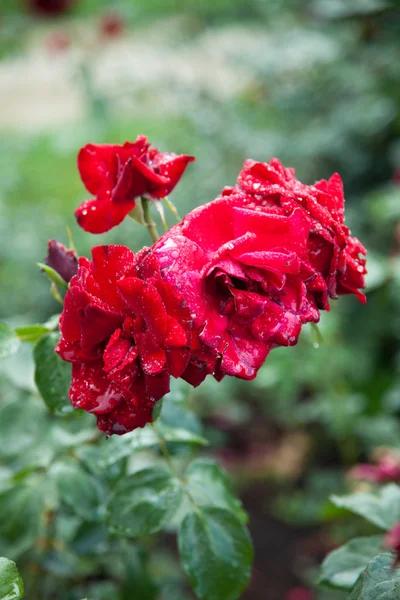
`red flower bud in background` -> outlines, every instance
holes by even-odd
[[[98,428],[110,434],[122,434],[137,427],[143,427],[152,417],[152,410],[156,402],[169,391],[170,376],[179,377],[187,366],[190,353],[190,316],[178,291],[161,279],[157,261],[151,256],[136,256],[125,246],[98,246],[92,249],[92,261],[80,257],[78,274],[72,279],[64,301],[64,309],[60,319],[61,338],[56,350],[62,359],[73,363],[72,380],[69,397],[74,407],[83,409],[97,416]]]
[[[164,198],[172,191],[182,176],[187,166],[195,158],[185,155],[178,155],[171,153],[160,153],[156,148],[151,149],[146,137],[140,135],[134,143],[127,142],[123,145],[96,144],[89,144],[80,150],[78,157],[78,167],[83,182],[86,188],[95,198],[82,203],[75,212],[78,223],[84,230],[93,233],[104,233],[120,223],[135,206],[135,198],[145,196],[154,200]]]
[[[72,42],[71,37],[67,32],[61,31],[54,31],[46,40],[46,47],[49,53],[49,54],[53,55],[55,53],[62,53],[68,50],[71,46]]]
[[[165,234],[150,251],[157,256],[163,277],[183,294],[191,313],[196,331],[192,344],[192,357],[183,378],[197,386],[209,372],[219,379],[226,374],[246,379],[254,378],[272,347],[296,344],[303,323],[319,321],[321,309],[329,310],[328,299],[353,292],[364,303],[365,297],[358,289],[364,287],[365,259],[359,257],[365,249],[343,223],[344,213],[343,187],[339,175],[333,175],[329,181],[321,181],[312,186],[302,184],[295,178],[293,170],[284,168],[278,160],[272,159],[270,164],[246,161],[235,188],[226,188],[220,198],[193,211],[178,225]]]
[[[397,522],[384,537],[383,546],[388,549],[394,552],[395,554],[394,567],[397,567],[400,563],[400,522]]]
[[[297,588],[292,588],[287,594],[285,598],[285,600],[313,600],[314,596],[311,590],[307,588],[303,587],[295,587]]]
[[[379,460],[377,465],[361,464],[355,465],[349,472],[350,479],[369,481],[377,484],[381,484],[391,482],[400,482],[400,460],[396,455],[388,453]]]
[[[400,184],[400,168],[398,167],[393,171],[392,180],[393,182],[398,185]]]
[[[76,253],[73,249],[66,249],[64,245],[54,240],[50,240],[48,243],[48,254],[45,259],[45,263],[60,275],[64,281],[68,283],[77,272],[78,270],[78,259]]]
[[[110,13],[103,16],[100,22],[100,31],[102,35],[107,38],[111,38],[118,37],[123,34],[125,25],[123,17],[117,13]]]
[[[63,14],[69,11],[72,6],[76,0],[27,0],[27,5],[30,10],[35,13],[43,15],[54,16]]]

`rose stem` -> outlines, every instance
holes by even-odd
[[[148,199],[142,197],[142,204],[144,221],[148,229],[150,235],[154,243],[160,238],[155,222],[152,220],[150,212],[150,204]]]

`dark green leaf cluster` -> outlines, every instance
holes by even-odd
[[[34,396],[0,406],[0,552],[22,565],[27,591],[40,589],[46,594],[57,588],[57,597],[64,598],[62,580],[65,584],[65,594],[72,587],[77,598],[96,589],[89,581],[105,575],[104,594],[123,600],[130,585],[143,587],[143,598],[156,599],[161,584],[152,574],[160,549],[151,550],[157,539],[150,537],[163,531],[177,534],[180,562],[197,597],[203,600],[236,600],[247,585],[252,571],[252,545],[246,526],[247,516],[237,498],[233,495],[228,477],[211,458],[192,458],[197,451],[209,443],[203,436],[200,423],[189,409],[187,400],[188,386],[179,381],[156,411],[154,423],[121,437],[106,438],[95,429],[89,415],[67,410],[70,366],[60,360],[53,350],[59,335],[41,331],[33,351],[36,384],[45,405]],[[7,340],[18,334],[7,332]]]

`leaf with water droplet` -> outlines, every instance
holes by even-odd
[[[41,395],[51,413],[65,414],[65,408],[70,406],[68,396],[71,377],[71,365],[61,360],[54,350],[60,336],[56,333],[50,333],[40,338],[36,345],[34,350],[35,372],[35,382]]]
[[[111,532],[130,537],[139,537],[156,533],[165,527],[176,513],[182,501],[183,491],[181,482],[163,467],[156,466],[138,471],[126,477],[118,483],[108,504],[108,523]]]

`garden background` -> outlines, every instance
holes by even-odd
[[[13,327],[44,322],[60,309],[36,263],[44,258],[49,238],[67,243],[66,226],[70,227],[79,254],[88,256],[92,245],[119,241],[136,250],[149,243],[146,232],[127,218],[119,228],[101,236],[86,234],[76,226],[72,211],[87,197],[76,168],[76,151],[87,142],[132,142],[142,132],[161,150],[196,155],[172,197],[181,215],[217,196],[224,185],[233,185],[245,158],[267,161],[274,155],[296,169],[297,177],[308,184],[339,171],[345,185],[347,224],[368,249],[367,306],[360,306],[354,297],[341,298],[321,320],[320,335],[307,325],[296,348],[274,350],[254,382],[206,381],[191,397],[190,427],[210,442],[205,454],[214,457],[228,471],[248,513],[256,557],[253,578],[243,600],[341,600],[347,593],[317,588],[318,566],[330,550],[360,532],[360,523],[336,514],[328,497],[355,489],[347,474],[352,465],[378,458],[385,447],[400,448],[400,11],[398,3],[381,0],[123,0],[75,0],[65,14],[41,17],[34,9],[35,1],[1,0],[0,19],[0,320]],[[36,527],[37,513],[17,495],[7,505],[0,493],[0,555],[16,560],[26,584],[26,598],[73,600],[86,596],[91,600],[189,600],[193,597],[178,562],[173,535],[167,534],[120,546],[115,555],[100,524],[76,519],[64,505],[54,522],[54,538],[69,541],[47,546]],[[92,419],[49,416],[33,385],[32,349],[27,343],[13,356],[0,362],[0,492],[16,489],[27,475],[48,472],[56,453],[73,454],[95,426]],[[146,465],[146,452],[134,457],[135,465]]]

